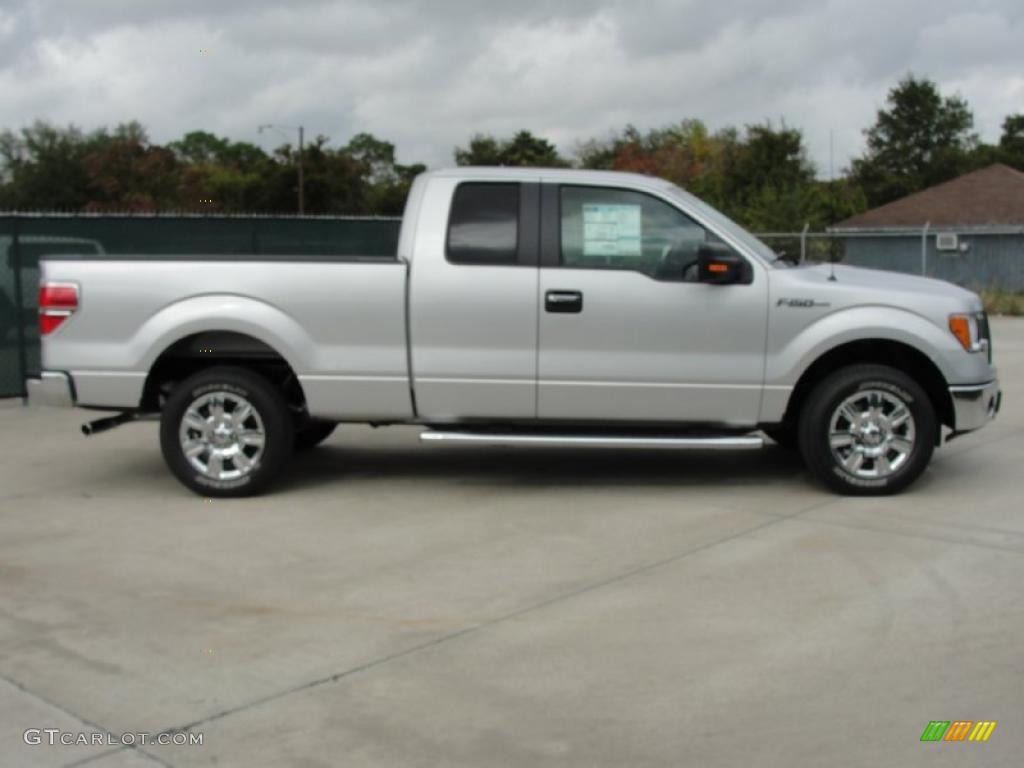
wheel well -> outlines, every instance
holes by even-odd
[[[181,381],[204,368],[216,365],[233,365],[251,370],[266,378],[283,392],[288,403],[297,411],[305,411],[305,397],[297,377],[285,359],[266,343],[245,334],[229,331],[205,331],[184,337],[167,348],[157,359],[151,368],[144,386],[140,407],[144,411],[160,411],[171,390]]]
[[[927,356],[912,346],[891,340],[876,339],[851,342],[835,347],[818,358],[801,376],[790,398],[783,422],[794,423],[806,398],[818,382],[837,369],[853,364],[870,363],[886,365],[898,369],[913,378],[925,391],[932,403],[939,421],[952,428],[954,421],[953,405],[947,383],[939,369]]]

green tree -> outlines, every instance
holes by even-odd
[[[229,141],[206,131],[191,131],[179,140],[168,144],[167,148],[173,152],[181,163],[192,165],[223,162],[223,156],[230,145]]]
[[[367,168],[343,149],[329,148],[327,136],[318,136],[313,142],[306,146],[303,160],[305,172],[307,212],[322,214],[336,212],[359,214],[373,213],[368,198]]]
[[[747,127],[743,137],[731,132],[722,137],[721,159],[716,176],[710,179],[718,198],[712,201],[746,226],[757,231],[790,231],[800,229],[806,223],[817,229],[827,224],[826,200],[815,177],[815,169],[807,156],[801,132],[782,123],[778,128],[767,122]]]
[[[505,143],[502,148],[501,160],[503,165],[526,167],[568,167],[568,162],[560,156],[555,146],[545,139],[535,136],[528,131],[520,131],[509,141]]]
[[[501,146],[498,140],[491,136],[477,134],[470,141],[468,148],[456,148],[454,152],[454,158],[458,166],[501,166]]]
[[[74,126],[58,128],[42,121],[18,132],[0,131],[0,208],[87,210],[199,210],[211,212],[296,212],[298,194],[297,149],[288,143],[269,154],[251,143],[232,141],[203,130],[192,131],[162,147],[151,142],[142,126],[133,122],[85,134]],[[400,214],[413,179],[426,168],[421,164],[402,165],[395,160],[395,145],[364,133],[354,136],[345,147],[330,147],[328,137],[319,136],[303,148],[307,211],[314,213]]]
[[[393,181],[397,176],[394,144],[377,138],[371,134],[363,132],[353,136],[343,150],[356,162],[360,164],[362,174],[368,183],[375,184]]]
[[[16,134],[8,130],[0,134],[0,206],[40,210],[152,210],[177,204],[178,163],[170,151],[150,143],[143,127],[136,122],[121,124],[111,131],[105,128],[86,134],[74,126],[59,128],[40,120]]]
[[[643,132],[629,125],[618,135],[603,141],[593,140],[577,145],[577,160],[583,167],[610,169],[653,175],[672,181],[718,208],[742,224],[756,230],[799,230],[807,222],[817,229],[863,209],[863,194],[851,185],[827,184],[817,181],[813,164],[809,161],[800,131],[783,124],[777,127],[769,122],[747,126],[743,132],[729,126],[712,134],[701,120],[688,119],[671,126]]]
[[[267,161],[266,166],[247,170],[235,166],[205,163],[186,166],[181,169],[178,194],[179,206],[184,209],[211,212],[230,212],[265,211],[266,188],[271,164]]]
[[[43,121],[38,121],[16,133],[6,129],[0,135],[0,207],[12,209],[59,210],[79,210],[88,200],[89,176],[83,165],[83,158],[87,150],[86,136],[73,124],[61,129]]]
[[[1000,160],[1020,170],[1024,170],[1024,114],[1007,115],[1002,126],[1002,134],[999,144]]]
[[[865,131],[867,146],[863,156],[853,161],[850,175],[864,190],[870,205],[877,206],[955,177],[970,169],[971,155],[979,140],[972,131],[973,116],[966,102],[958,96],[943,97],[934,81],[909,75],[890,91],[887,98],[887,107],[879,110],[874,125]]]
[[[819,197],[819,201],[816,207],[820,217],[817,222],[809,222],[816,228],[827,227],[864,211],[867,207],[867,200],[863,189],[850,179],[841,178],[831,181],[817,182],[815,186]]]
[[[617,150],[616,145],[617,138],[602,140],[593,138],[577,142],[572,152],[577,164],[581,168],[597,170],[613,170],[615,163]]]
[[[621,134],[603,142],[592,140],[577,146],[578,163],[584,168],[611,169],[658,176],[690,189],[694,188],[717,160],[720,143],[699,120],[688,119],[669,127],[650,130],[645,135],[632,125],[627,126]]]
[[[546,139],[535,136],[529,131],[518,131],[511,139],[500,140],[488,135],[477,134],[470,141],[469,148],[456,148],[454,154],[456,162],[459,166],[499,166],[522,167],[569,167],[569,162],[560,155],[556,147]]]
[[[177,207],[179,203],[178,161],[170,150],[150,143],[144,128],[137,121],[117,126],[111,133],[104,129],[95,132],[86,143],[87,148],[81,162],[88,175],[88,198],[83,207],[87,210],[97,211],[110,210],[151,211]]]
[[[260,148],[248,142],[234,142],[205,131],[191,131],[179,140],[166,145],[182,166],[179,197],[183,206],[188,209],[224,212],[269,211],[269,189],[279,170],[272,159]]]
[[[394,144],[378,139],[369,133],[360,133],[353,137],[343,150],[356,164],[364,185],[364,206],[368,212],[383,215],[401,215],[412,182],[416,176],[426,170],[426,166],[418,163],[406,166],[396,162]]]

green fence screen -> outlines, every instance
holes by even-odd
[[[38,371],[40,363],[36,310],[39,259],[48,254],[62,253],[109,254],[137,254],[149,256],[258,254],[300,257],[318,255],[390,255],[396,252],[401,220],[389,218],[148,215],[90,215],[0,214],[0,397],[24,396],[24,378]]]

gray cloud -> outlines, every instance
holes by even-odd
[[[477,131],[507,134],[524,127],[550,137],[568,151],[575,140],[603,136],[629,122],[646,129],[689,117],[701,117],[712,127],[782,119],[804,130],[810,152],[823,174],[828,172],[831,135],[837,171],[862,147],[862,132],[896,80],[910,71],[934,77],[947,92],[959,92],[973,105],[982,137],[995,141],[1003,116],[1024,109],[1024,7],[1016,0],[978,0],[967,10],[955,0],[831,0],[780,0],[770,5],[754,0],[712,3],[689,0],[522,0],[512,3],[477,0],[290,0],[172,0],[141,3],[122,0],[16,0],[0,8],[0,127],[19,127],[38,117],[90,127],[139,118],[161,142],[200,127],[272,147],[280,138],[255,134],[260,122],[304,123],[310,136],[321,132],[339,142],[364,129],[396,142],[402,160],[424,160],[434,166],[451,163],[451,149]]]

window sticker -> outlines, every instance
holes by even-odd
[[[583,205],[583,227],[584,233],[583,256],[640,256],[642,252],[641,247],[641,206],[624,204],[594,204],[588,203]]]

